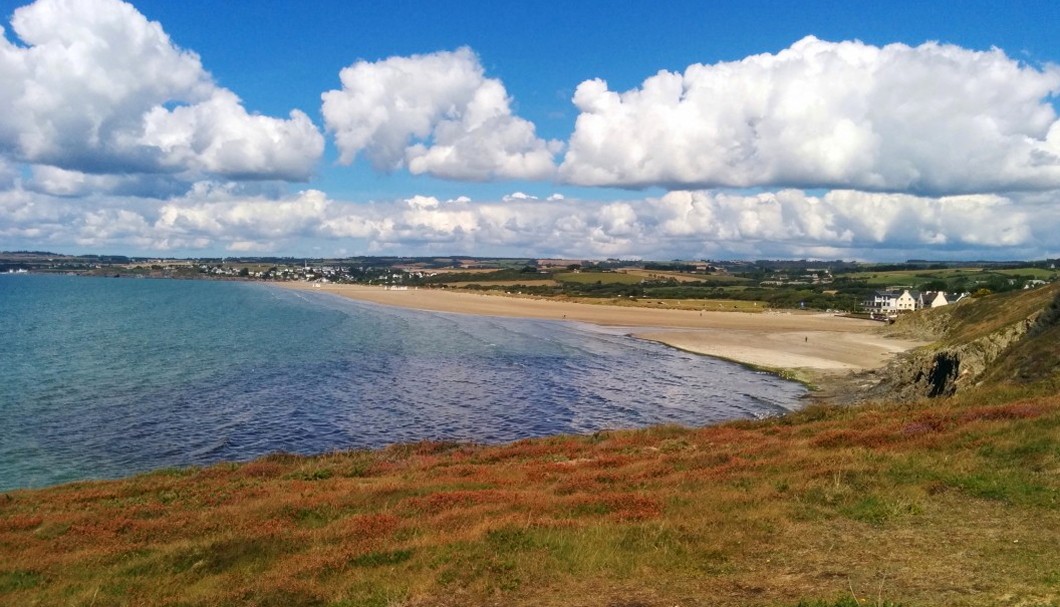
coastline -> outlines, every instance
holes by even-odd
[[[619,329],[636,338],[649,340],[692,353],[714,357],[773,373],[816,389],[831,387],[853,373],[882,367],[896,355],[927,343],[889,338],[878,334],[878,323],[823,313],[788,311],[771,311],[755,313],[704,310],[697,311],[631,307],[429,289],[393,290],[375,286],[294,282],[268,284],[289,289],[331,294],[359,301],[418,310],[491,316],[543,319],[578,322]]]

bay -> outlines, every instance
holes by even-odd
[[[260,283],[96,278],[38,275],[0,276],[0,490],[46,486],[75,480],[118,477],[158,468],[246,460],[277,451],[308,454],[429,439],[498,443],[524,438],[670,423],[698,426],[734,419],[762,417],[796,408],[805,390],[801,386],[727,362],[690,354],[593,327],[571,323],[422,312],[357,302],[330,295],[286,290]]]

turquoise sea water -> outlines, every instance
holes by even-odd
[[[413,311],[356,302],[325,294],[290,291],[257,283],[89,278],[61,276],[0,276],[0,489],[43,486],[79,479],[117,477],[157,468],[249,459],[272,452],[316,453],[426,439],[461,440],[490,443],[537,436],[674,423],[694,425],[774,414],[797,406],[803,387],[731,364],[580,325],[560,322],[493,318]]]

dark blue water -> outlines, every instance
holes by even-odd
[[[0,275],[0,489],[41,486],[88,478],[112,478],[161,467],[250,459],[271,452],[317,453],[427,439],[450,439],[492,443],[537,436],[674,423],[692,425],[770,415],[796,406],[802,387],[740,366],[569,323],[429,313],[364,304],[325,294],[296,292],[254,283]]]

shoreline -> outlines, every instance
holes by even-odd
[[[854,373],[882,367],[897,355],[930,342],[893,339],[879,335],[879,323],[825,313],[790,311],[745,312],[704,310],[696,311],[620,306],[429,289],[400,290],[361,285],[279,282],[267,284],[287,289],[331,294],[359,301],[417,310],[515,318],[525,318],[580,322],[603,327],[620,328],[626,335],[663,344],[683,351],[725,360],[804,384],[814,392],[834,387]]]

